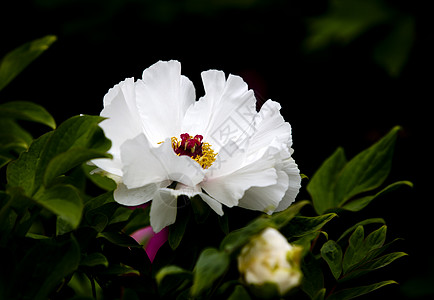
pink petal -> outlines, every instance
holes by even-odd
[[[151,226],[146,227],[138,230],[131,234],[131,238],[132,237],[140,244],[144,245],[147,255],[152,263],[160,247],[167,241],[168,237],[168,228],[163,228],[159,233],[154,233]]]

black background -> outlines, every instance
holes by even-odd
[[[55,118],[58,124],[70,117],[79,114],[99,114],[102,108],[102,98],[109,88],[127,77],[140,78],[142,71],[159,60],[177,59],[182,63],[183,73],[192,80],[196,88],[197,97],[203,95],[199,73],[212,68],[243,76],[260,100],[272,99],[281,103],[283,116],[293,127],[294,157],[302,172],[310,177],[320,165],[338,146],[343,146],[349,158],[369,146],[396,125],[402,126],[396,149],[392,173],[388,181],[409,180],[415,184],[413,189],[404,188],[370,205],[364,212],[365,217],[384,217],[389,227],[390,240],[399,236],[405,239],[399,246],[410,254],[380,272],[381,279],[396,279],[401,285],[377,291],[373,296],[402,299],[433,293],[434,263],[431,247],[432,231],[430,224],[433,197],[430,191],[432,162],[431,145],[432,133],[431,118],[433,54],[434,50],[433,28],[428,8],[421,6],[425,1],[386,1],[396,9],[415,17],[414,43],[406,63],[398,77],[392,77],[372,59],[372,47],[382,36],[374,30],[366,32],[346,46],[332,45],[324,50],[307,54],[302,45],[309,33],[307,24],[310,18],[320,16],[327,11],[329,1],[311,0],[306,1],[252,0],[224,1],[166,0],[162,1],[80,0],[36,0],[32,1],[9,1],[0,5],[0,57],[25,42],[53,33],[59,38],[54,45],[0,93],[1,100],[27,100],[42,104]],[[308,196],[302,191],[298,199]]]

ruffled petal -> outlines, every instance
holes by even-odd
[[[205,90],[205,96],[187,110],[183,126],[183,131],[196,134],[201,134],[206,142],[210,143],[215,151],[219,152],[222,147],[231,141],[235,142],[241,148],[247,140],[249,131],[256,113],[256,101],[253,91],[248,89],[247,84],[243,81],[241,77],[230,75],[226,81],[224,72],[213,70],[202,73],[202,78]]]
[[[288,176],[289,183],[288,188],[285,194],[275,211],[276,212],[282,211],[289,207],[295,200],[295,199],[298,194],[301,187],[301,179],[300,172],[297,165],[294,160],[291,158],[284,162],[282,167],[282,171],[286,173]]]
[[[122,177],[122,164],[120,160],[120,146],[128,139],[135,137],[142,131],[140,118],[135,107],[135,92],[134,94],[135,84],[133,78],[129,78],[112,87],[104,98],[104,108],[101,113],[101,116],[108,118],[101,122],[100,126],[103,130],[106,136],[111,140],[112,144],[111,148],[108,152],[113,155],[113,159],[101,159],[93,160],[94,164],[108,172]]]
[[[155,146],[169,137],[179,136],[182,122],[185,114],[189,106],[195,102],[195,92],[194,87],[190,80],[186,77],[181,75],[181,64],[177,61],[170,61],[166,62],[160,61],[146,69],[143,73],[142,80],[138,80],[136,85],[137,108],[141,119],[143,131],[152,145]]]
[[[153,231],[156,233],[160,232],[163,228],[172,224],[175,223],[177,212],[177,197],[179,196],[173,194],[171,189],[163,188],[156,192],[153,199],[151,206],[150,215],[150,221]]]
[[[229,160],[222,162],[222,167],[211,170],[207,173],[205,180],[200,184],[206,193],[221,203],[229,207],[235,206],[244,195],[245,191],[252,187],[262,187],[276,184],[277,178],[276,169],[274,168],[275,160],[273,156],[266,153],[262,157],[230,173],[224,172],[231,168],[224,167],[226,165],[230,165],[232,160],[238,160],[236,155],[232,157]]]
[[[289,149],[292,145],[291,125],[285,121],[280,113],[280,104],[274,101],[268,100],[262,106],[258,114],[256,115],[254,125],[254,130],[249,140],[248,155],[261,155],[263,151],[271,146],[280,150],[288,151],[288,155],[290,155]]]
[[[125,184],[121,183],[118,184],[114,192],[114,198],[117,203],[124,205],[131,206],[135,206],[140,205],[147,202],[153,198],[153,196],[158,189],[162,187],[165,187],[170,184],[169,180],[157,183],[151,183],[141,187],[129,189]]]
[[[285,194],[288,188],[289,184],[288,175],[282,171],[278,171],[277,174],[278,178],[276,184],[264,187],[253,187],[249,189],[245,192],[244,196],[239,202],[239,206],[248,209],[262,211],[266,213],[270,214],[275,211]]]
[[[177,156],[173,150],[170,139],[166,139],[159,147],[155,148],[150,145],[145,135],[141,134],[135,138],[127,141],[121,146],[121,154],[123,165],[123,183],[129,188],[135,188],[145,186],[149,184],[162,182],[167,180],[180,182],[188,186],[196,186],[204,178],[204,172],[199,164],[187,156]]]

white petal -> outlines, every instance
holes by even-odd
[[[289,149],[292,145],[291,127],[289,123],[284,120],[280,113],[280,105],[276,102],[269,100],[264,103],[255,119],[254,132],[249,141],[248,154],[257,154],[271,145],[280,149],[288,150],[289,155]]]
[[[199,164],[187,156],[177,156],[173,150],[170,139],[166,139],[158,148],[151,147],[145,135],[141,134],[135,138],[127,141],[121,146],[121,153],[122,161],[124,166],[123,171],[124,174],[123,179],[124,184],[129,188],[135,188],[147,185],[153,183],[161,182],[166,180],[177,181],[189,186],[194,186],[201,182],[204,176],[204,172]]]
[[[285,194],[288,188],[289,183],[288,176],[285,172],[281,171],[277,171],[278,178],[276,184],[264,187],[253,187],[246,191],[243,198],[239,201],[239,206],[248,209],[262,211],[268,213],[272,213],[278,207],[280,202]]]
[[[185,114],[189,106],[195,102],[195,91],[193,85],[189,79],[181,75],[181,66],[179,62],[175,61],[164,62],[160,61],[146,69],[143,73],[142,80],[137,81],[136,86],[137,108],[142,121],[143,130],[152,145],[156,146],[159,142],[164,141],[167,137],[179,136],[182,122]]]
[[[209,196],[204,193],[200,193],[199,195],[205,203],[206,202],[218,215],[222,216],[224,214],[221,203]]]
[[[229,207],[237,205],[239,200],[244,196],[245,191],[252,187],[262,187],[276,184],[277,180],[277,175],[274,167],[275,161],[273,157],[266,152],[264,156],[256,161],[253,161],[232,173],[220,176],[216,176],[217,172],[215,174],[207,173],[207,177],[201,184],[202,188],[212,197]]]
[[[104,159],[92,160],[97,166],[106,171],[122,177],[122,165],[120,159],[120,145],[128,139],[135,137],[142,131],[141,124],[137,111],[135,107],[134,82],[134,78],[129,78],[112,87],[104,98],[104,108],[101,113],[101,116],[108,118],[101,122],[100,126],[103,130],[106,136],[111,140],[112,144],[111,148],[108,152],[113,155],[113,159]]]
[[[282,211],[289,207],[294,201],[301,187],[301,179],[300,172],[297,165],[292,158],[286,161],[284,166],[282,170],[288,175],[289,183],[288,188],[285,194],[275,211],[276,212]]]
[[[200,134],[204,136],[204,140],[212,145],[214,150],[217,152],[226,144],[231,141],[235,142],[241,147],[245,143],[252,125],[253,119],[256,113],[256,101],[253,91],[249,90],[246,83],[239,76],[230,75],[226,81],[223,71],[210,70],[202,73],[202,77],[205,89],[205,96],[188,109],[183,126],[183,131],[193,134]]]
[[[157,191],[154,196],[151,206],[150,215],[150,221],[153,231],[157,233],[167,226],[175,223],[177,211],[177,197],[179,196],[173,194],[171,189],[165,189],[165,188]]]
[[[166,181],[167,182],[156,183],[152,183],[142,187],[130,189],[126,188],[128,187],[122,183],[119,183],[114,193],[114,197],[115,201],[123,205],[134,206],[142,204],[147,202],[152,199],[154,194],[161,186],[166,186],[171,183]]]

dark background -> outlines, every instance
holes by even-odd
[[[384,217],[389,226],[389,241],[396,237],[405,238],[398,248],[410,254],[379,272],[380,280],[395,279],[401,285],[379,289],[373,296],[401,299],[422,299],[434,295],[434,261],[431,249],[432,229],[430,225],[432,194],[428,192],[432,164],[431,143],[431,113],[434,41],[430,10],[421,5],[429,1],[372,1],[386,17],[375,23],[365,22],[360,31],[343,37],[338,34],[348,26],[339,26],[335,34],[331,34],[324,45],[308,45],[307,41],[333,22],[334,2],[326,0],[289,1],[277,0],[164,0],[160,1],[120,0],[35,0],[31,1],[3,1],[0,7],[0,57],[25,42],[51,34],[59,37],[54,45],[0,93],[2,100],[27,100],[42,104],[55,118],[58,124],[70,117],[79,114],[98,114],[102,108],[102,99],[108,89],[127,77],[139,78],[144,69],[159,60],[177,59],[182,62],[183,73],[193,81],[198,98],[203,94],[199,72],[213,68],[243,76],[261,102],[270,98],[281,103],[284,117],[293,126],[294,156],[303,174],[310,176],[338,146],[343,146],[349,158],[369,146],[396,125],[402,126],[396,149],[392,173],[388,181],[409,180],[414,183],[414,189],[404,188],[371,204],[364,212],[365,217]],[[404,18],[413,25],[386,45],[386,57],[391,59],[393,68],[384,66],[374,54]],[[372,16],[374,11],[354,8],[361,0],[346,0],[355,5],[340,11],[337,18],[347,17],[349,23]],[[320,19],[330,20],[315,30],[310,26]],[[299,199],[308,196],[302,191]]]

